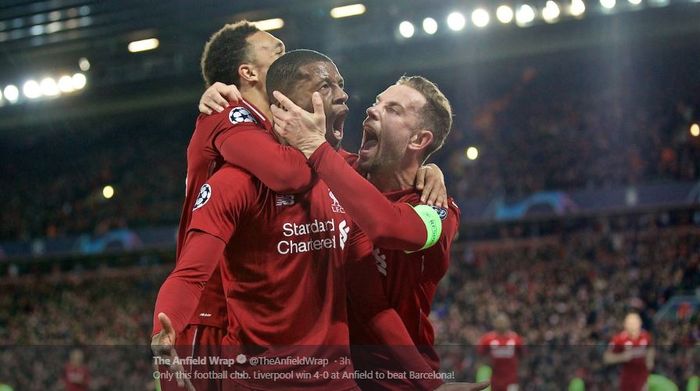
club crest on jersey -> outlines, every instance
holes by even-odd
[[[345,213],[344,209],[330,189],[328,194],[332,201],[332,203],[331,208],[333,212],[338,213]]]
[[[289,206],[294,205],[295,201],[294,195],[276,195],[275,198],[275,205],[278,206]]]
[[[235,107],[230,111],[229,115],[229,119],[232,124],[236,124],[246,122],[253,123],[257,123],[257,120],[253,116],[246,108],[240,107]]]
[[[210,185],[208,184],[204,184],[201,188],[198,196],[195,202],[193,209],[193,211],[198,209],[205,205],[209,200],[211,198],[212,190]]]
[[[445,208],[434,206],[431,207],[437,212],[439,217],[441,220],[445,220],[448,214],[448,210]]]

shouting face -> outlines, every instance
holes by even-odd
[[[335,147],[342,141],[344,122],[348,111],[347,102],[348,96],[344,90],[344,81],[337,68],[332,62],[318,61],[299,67],[299,80],[295,85],[288,97],[298,105],[308,111],[313,111],[311,97],[314,92],[319,92],[323,101],[326,118],[326,140]]]
[[[404,85],[392,85],[379,95],[373,105],[366,110],[367,116],[363,123],[363,136],[359,154],[359,169],[366,173],[370,173],[383,168],[394,168],[400,163],[404,156],[408,146],[421,128],[422,120],[420,113],[426,102],[425,97],[415,89]]]

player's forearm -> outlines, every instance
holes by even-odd
[[[372,332],[384,346],[382,348],[387,350],[397,362],[399,367],[407,373],[411,372],[423,374],[434,373],[433,369],[429,366],[418,350],[405,327],[404,323],[395,310],[390,308],[376,314],[373,318],[369,320],[368,324]],[[417,379],[413,381],[417,389],[424,390],[433,390],[440,386],[443,382],[438,379]]]
[[[618,364],[626,361],[626,358],[624,354],[620,353],[616,353],[608,351],[607,350],[604,354],[604,363],[607,364]]]
[[[309,188],[313,181],[313,173],[308,165],[304,155],[297,149],[279,144],[270,134],[258,129],[236,133],[226,138],[219,147],[221,153],[225,161],[249,172],[272,190],[279,193],[289,194],[302,192]]]
[[[225,246],[221,240],[213,236],[200,232],[190,232],[187,238],[176,267],[163,284],[159,291],[155,306],[153,335],[160,332],[160,323],[157,318],[159,313],[165,313],[170,319],[176,332],[180,332],[185,328],[196,309],[203,289],[217,265]]]
[[[409,204],[395,204],[389,201],[383,194],[345,162],[343,158],[328,144],[324,142],[309,159],[309,163],[319,176],[327,184],[349,215],[370,238],[375,245],[388,249],[409,250],[418,250],[426,243],[427,231],[422,220]]]

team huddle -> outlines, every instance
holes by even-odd
[[[489,384],[454,383],[440,371],[440,359],[434,347],[435,337],[429,317],[436,288],[448,269],[451,245],[459,229],[460,211],[446,194],[442,173],[434,165],[422,166],[426,159],[443,145],[452,125],[452,110],[448,100],[435,84],[421,76],[404,76],[378,94],[375,103],[366,110],[360,150],[355,155],[340,148],[348,106],[343,78],[331,58],[312,50],[286,51],[281,40],[245,21],[223,27],[207,42],[200,65],[207,89],[187,152],[186,195],[178,232],[176,266],[162,286],[155,304],[152,348],[162,369],[161,389],[234,390],[301,389],[336,390],[433,389],[482,390]]]

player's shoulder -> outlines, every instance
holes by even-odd
[[[213,131],[217,129],[244,128],[256,128],[265,129],[265,125],[266,119],[255,106],[243,100],[239,102],[230,103],[221,113],[213,113],[209,115],[205,114],[200,114],[197,120],[197,129],[201,128],[204,131]]]
[[[611,341],[614,343],[624,343],[624,342],[627,338],[627,333],[623,331],[617,333],[612,336]]]
[[[201,186],[193,207],[193,212],[207,204],[210,200],[214,200],[214,204],[228,203],[233,200],[253,200],[256,196],[258,187],[255,178],[245,171],[231,165],[226,164],[219,169]]]
[[[224,184],[234,181],[241,184],[246,183],[252,183],[254,179],[252,175],[246,171],[230,164],[226,163],[220,168],[211,176],[207,182],[210,183]]]
[[[495,332],[493,331],[489,331],[482,336],[481,340],[484,341],[489,341],[495,339],[496,339],[497,336]]]

